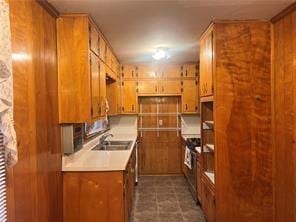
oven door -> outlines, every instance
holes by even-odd
[[[197,194],[196,196],[197,188],[197,165],[196,163],[197,153],[193,151],[191,151],[192,159],[191,168],[190,170],[187,166],[187,174],[188,172],[187,178],[189,185],[189,189],[195,201],[197,201]]]

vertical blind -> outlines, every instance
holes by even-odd
[[[6,194],[6,172],[5,157],[4,138],[3,134],[0,131],[0,222],[6,222],[7,220],[7,211]]]

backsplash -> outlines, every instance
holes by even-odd
[[[137,115],[117,115],[119,116],[115,116],[109,117],[110,128],[111,128],[112,133],[117,134],[117,133],[124,134],[136,134],[137,132]]]
[[[182,125],[182,134],[196,134],[200,135],[200,115],[184,115],[181,117]]]

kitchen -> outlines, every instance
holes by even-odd
[[[2,109],[0,142],[1,180],[4,185],[0,187],[0,221],[73,222],[87,221],[109,222],[148,221],[269,222],[296,221],[296,153],[296,121],[295,112],[296,108],[295,53],[295,26],[296,5],[293,0],[243,1],[134,1],[22,0],[0,0],[1,52],[1,79],[11,88],[2,87]],[[6,103],[7,97],[14,99]],[[12,72],[11,79],[7,73]]]

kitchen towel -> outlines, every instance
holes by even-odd
[[[4,142],[6,163],[9,166],[11,166],[17,162],[17,151],[16,134],[14,129],[13,114],[13,90],[12,67],[11,39],[10,31],[9,10],[8,2],[5,0],[0,0],[0,57],[0,129],[3,134],[4,138]]]
[[[187,167],[188,166],[189,169],[192,169],[192,164],[191,166],[192,162],[192,156],[189,148],[186,146],[185,151],[185,156],[184,163]]]

